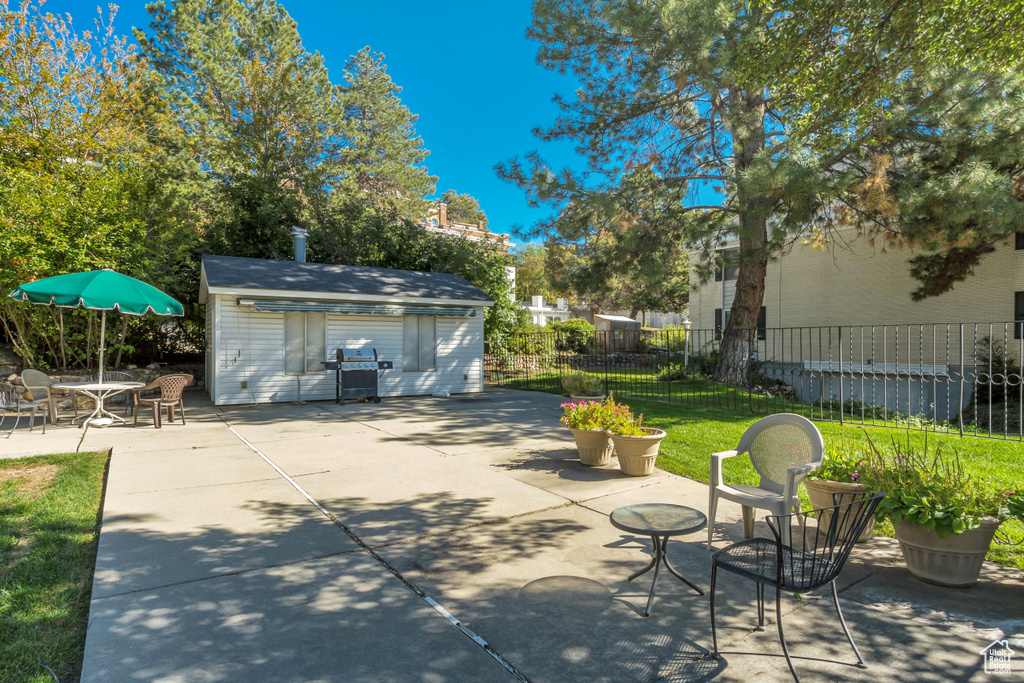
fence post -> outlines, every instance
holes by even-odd
[[[610,391],[609,368],[608,345],[608,335],[612,332],[609,330],[598,333],[601,337],[604,356],[604,367],[605,389],[605,393],[607,396]]]
[[[958,395],[958,405],[957,410],[960,436],[964,436],[963,413],[963,399],[965,375],[965,359],[964,336],[964,323],[960,323],[959,328],[960,356],[960,383]]]
[[[843,379],[843,346],[842,329],[840,325],[837,335],[839,348],[839,405],[840,414],[839,419],[841,426],[844,422],[844,402]]]

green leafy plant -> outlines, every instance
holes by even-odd
[[[563,388],[572,395],[583,396],[600,396],[604,394],[604,380],[600,377],[581,372],[571,374],[562,376],[561,381]]]
[[[966,472],[962,465],[959,453],[951,448],[952,456],[948,456],[941,445],[929,454],[927,439],[921,449],[917,450],[908,439],[906,445],[892,439],[891,452],[882,452],[868,436],[869,448],[868,458],[861,471],[862,481],[873,488],[886,491],[887,495],[876,510],[878,520],[889,518],[894,526],[903,521],[919,524],[927,531],[934,531],[941,539],[952,533],[958,534],[978,527],[982,516],[1006,517],[1008,512],[1002,495],[990,491]]]
[[[620,404],[619,408],[616,412],[612,423],[609,429],[613,434],[625,436],[644,436],[650,433],[650,429],[643,427],[643,414],[636,415],[626,406]]]
[[[863,483],[861,472],[865,465],[865,457],[864,446],[849,439],[829,440],[825,445],[825,457],[821,466],[816,470],[809,473],[806,478],[848,483]]]

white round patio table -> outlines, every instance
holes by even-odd
[[[53,384],[53,388],[68,390],[72,392],[81,393],[93,399],[96,404],[96,410],[83,420],[83,425],[90,422],[98,421],[104,418],[115,419],[125,423],[125,419],[106,410],[104,404],[106,399],[119,393],[133,389],[144,387],[146,383],[140,382],[76,382]],[[79,419],[75,417],[72,421]]]

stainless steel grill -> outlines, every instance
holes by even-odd
[[[393,362],[379,360],[375,349],[347,348],[343,347],[336,350],[336,360],[324,362],[325,369],[336,371],[336,402],[340,403],[349,398],[367,399],[380,404],[379,387],[379,379],[386,370],[393,368]]]

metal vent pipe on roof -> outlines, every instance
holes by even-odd
[[[306,262],[306,239],[309,233],[307,229],[302,228],[298,226],[293,226],[291,234],[294,240],[294,260],[297,262]]]

